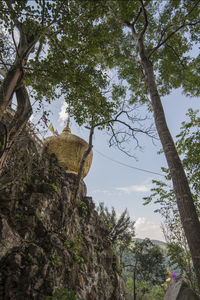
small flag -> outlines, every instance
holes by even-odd
[[[53,126],[52,123],[51,123],[49,127],[49,129],[53,134],[54,135],[55,135],[55,131]]]
[[[55,136],[58,137],[59,137],[59,134],[57,130],[55,130]]]
[[[47,125],[48,120],[47,119],[45,115],[43,114],[42,118],[41,118],[43,122]]]

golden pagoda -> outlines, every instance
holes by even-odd
[[[82,158],[85,152],[88,148],[88,144],[86,141],[79,137],[75,135],[71,134],[71,131],[69,127],[69,118],[67,124],[67,125],[59,136],[59,137],[52,136],[45,139],[44,143],[48,146],[47,151],[50,153],[54,153],[56,156],[58,160],[60,165],[66,169],[66,172],[78,174],[79,169]],[[91,151],[86,160],[84,166],[83,170],[82,177],[83,178],[87,175],[91,166],[93,154],[92,151]]]

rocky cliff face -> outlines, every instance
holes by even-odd
[[[18,140],[10,156],[7,166],[1,174],[0,183],[0,299],[14,299],[19,300],[35,299],[42,300],[56,293],[55,299],[68,299],[69,291],[74,291],[79,298],[90,300],[104,300],[108,299],[119,300],[124,299],[119,266],[108,237],[108,229],[96,212],[92,199],[86,196],[86,185],[81,181],[81,186],[77,199],[74,199],[75,175],[66,173],[59,165],[54,155],[49,156],[45,151],[39,156],[35,143],[25,131]],[[65,297],[58,298],[61,288]]]

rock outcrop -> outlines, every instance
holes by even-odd
[[[1,174],[0,183],[0,299],[25,300],[36,299],[40,300],[61,292],[66,295],[72,291],[80,298],[91,300],[105,300],[109,299],[118,300],[124,299],[119,265],[108,236],[108,229],[95,210],[94,204],[91,198],[86,196],[86,187],[83,180],[76,200],[74,196],[76,175],[66,173],[64,169],[60,167],[55,156],[47,154],[45,150],[40,156],[35,143],[28,133],[24,132],[17,141],[11,153],[6,167]]]

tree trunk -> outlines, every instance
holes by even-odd
[[[23,24],[18,22],[17,23],[17,27],[20,33],[20,38],[18,46],[16,50],[16,58],[14,63],[7,73],[0,87],[0,134],[1,138],[0,140],[1,144],[0,155],[0,171],[4,165],[6,161],[8,154],[14,142],[14,140],[18,135],[30,116],[32,112],[28,94],[23,83],[24,70],[27,60],[37,41],[39,37],[37,37],[32,33],[26,33],[23,29]],[[3,120],[4,119],[3,115],[5,111],[7,106],[11,103],[13,95],[16,91],[17,103],[18,104],[17,111],[15,115],[11,124],[4,123]]]
[[[32,52],[36,43],[39,38],[30,33],[25,33],[23,29],[23,25],[22,23],[18,23],[17,27],[20,33],[20,38],[18,46],[16,50],[16,58],[14,63],[9,70],[6,75],[0,87],[0,120],[2,119],[2,115],[7,106],[10,102],[12,98],[13,93],[14,93],[21,83],[22,80],[24,75],[24,66],[25,66],[30,53]]]
[[[75,201],[79,192],[81,178],[82,176],[83,170],[85,163],[86,160],[88,156],[92,150],[93,145],[92,144],[93,137],[94,131],[94,127],[91,127],[90,131],[88,147],[86,151],[84,152],[80,165],[79,170],[77,176],[76,182],[75,195]]]
[[[6,76],[3,81],[0,87],[0,121],[2,118],[3,114],[11,99],[17,85],[21,79],[22,77],[22,69],[21,69],[19,64],[17,62],[15,65],[11,67],[9,71],[7,72]]]
[[[32,109],[28,93],[24,85],[22,84],[16,91],[17,104],[18,104],[16,113],[15,114],[12,121],[11,120],[11,124],[7,125],[6,130],[6,138],[3,151],[1,151],[0,156],[0,170],[3,168],[6,162],[9,153],[13,145],[16,138],[17,138],[21,131],[23,129],[32,113]],[[3,126],[2,129],[3,131]]]
[[[138,39],[138,43],[140,56],[142,65],[145,72],[148,89],[150,94],[151,102],[154,114],[155,123],[162,145],[169,168],[172,179],[174,189],[181,220],[183,228],[185,233],[192,257],[193,263],[199,286],[200,288],[200,224],[188,182],[181,162],[171,135],[166,122],[165,116],[160,97],[158,92],[157,87],[155,80],[153,68],[151,61],[146,56],[144,51],[144,47],[142,39]]]

